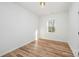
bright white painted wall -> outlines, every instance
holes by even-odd
[[[31,41],[35,39],[35,31],[37,28],[38,19],[37,16],[31,13],[18,5],[17,5],[13,3],[0,3],[0,57],[3,53],[4,54],[9,51],[13,50],[25,44],[26,44]]]
[[[67,12],[63,12],[61,13],[53,14],[51,15],[42,17],[40,21],[40,38],[52,39],[53,41],[53,39],[58,41],[62,41],[66,42],[68,38],[67,36],[68,32],[68,13]],[[55,19],[55,27],[56,31],[53,33],[47,32],[47,22],[50,18]]]
[[[69,12],[69,17],[70,23],[69,21],[70,24],[69,31],[70,29],[69,34],[70,34],[69,37],[69,43],[75,56],[78,56],[79,48],[79,38],[78,34],[79,30],[79,13],[78,15],[79,7],[79,3],[72,3],[72,5]]]

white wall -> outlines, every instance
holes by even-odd
[[[0,57],[3,53],[4,54],[9,51],[13,50],[25,44],[27,44],[27,42],[29,42],[35,39],[35,31],[37,28],[38,18],[33,14],[29,12],[23,8],[18,5],[17,5],[13,3],[0,3]]]
[[[72,3],[72,5],[70,9],[69,14],[70,25],[69,30],[70,30],[69,33],[70,34],[69,37],[69,43],[75,56],[78,56],[79,48],[79,38],[78,34],[79,30],[79,13],[78,15],[79,7],[79,3]]]
[[[63,12],[61,13],[53,14],[48,16],[42,17],[40,21],[40,38],[53,39],[51,40],[55,39],[54,40],[62,41],[66,42],[68,38],[67,39],[68,29],[68,13],[67,12]],[[47,32],[47,22],[50,18],[55,19],[55,27],[56,31],[53,33]]]
[[[38,22],[38,17],[27,10],[14,3],[0,3],[0,56],[4,54],[9,51],[13,50],[25,44],[26,44],[31,41],[35,39],[35,30],[39,28],[40,28],[40,38],[45,38],[53,40],[53,39],[59,41],[66,41],[64,42],[68,41],[69,44],[72,49],[73,52],[75,56],[79,56],[77,54],[79,53],[77,53],[79,50],[79,36],[77,34],[79,31],[79,17],[78,13],[79,9],[79,3],[73,3],[70,9],[69,14],[68,16],[68,12],[58,13],[59,14],[54,14],[47,16],[41,17],[39,21]],[[47,22],[49,19],[50,18],[55,19],[55,27],[56,31],[53,33],[51,33],[47,32]],[[69,20],[68,18],[69,15]],[[68,38],[69,36],[69,40]]]

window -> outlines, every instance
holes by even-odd
[[[55,25],[54,27],[55,20],[49,20],[48,23],[48,32],[55,32]]]

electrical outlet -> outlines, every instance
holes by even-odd
[[[78,58],[79,56],[79,51],[78,53]]]

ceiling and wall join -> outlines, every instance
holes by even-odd
[[[71,2],[45,2],[45,6],[42,8],[41,9],[40,2],[18,2],[20,3],[16,3],[19,5],[26,9],[27,9],[35,14],[39,16],[44,16],[57,13],[65,12],[69,11],[69,7],[71,6]]]

